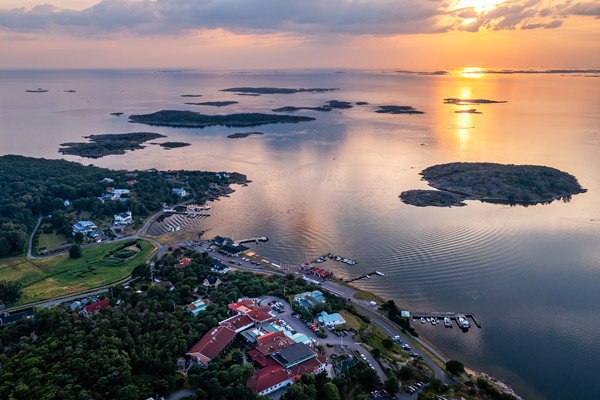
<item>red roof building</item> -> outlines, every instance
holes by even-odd
[[[331,274],[329,271],[315,267],[311,267],[309,270],[309,272],[318,277],[322,278],[326,278]]]
[[[300,378],[302,374],[317,374],[323,371],[325,367],[326,363],[326,358],[322,355],[317,353],[317,357],[308,360],[300,364],[290,367],[288,370],[292,376],[292,381],[294,381],[299,378]]]
[[[233,311],[237,312],[241,308],[245,308],[249,309],[255,305],[255,302],[251,300],[247,299],[235,303],[229,304],[228,307]]]
[[[266,306],[261,307],[252,307],[252,309],[248,310],[246,314],[255,324],[259,325],[271,322],[275,320],[274,316],[270,313],[271,309]]]
[[[177,269],[183,269],[187,267],[192,261],[192,259],[188,258],[184,258],[178,261],[180,262],[174,267]]]
[[[272,359],[273,358],[263,356],[257,349],[253,349],[246,352],[246,353],[248,357],[262,368],[269,366],[278,365],[277,362]]]
[[[186,354],[198,363],[202,367],[206,368],[211,360],[225,351],[234,340],[237,333],[226,326],[218,326],[220,327],[211,328],[208,333],[203,336],[201,340],[194,345]]]
[[[282,366],[270,366],[257,371],[247,382],[247,387],[254,392],[260,395],[265,395],[292,384],[292,381],[290,376]]]
[[[126,184],[133,185],[138,183],[138,181],[136,180],[131,180],[126,182],[128,183]]]
[[[82,312],[82,315],[87,318],[100,310],[105,308],[109,305],[110,301],[110,299],[106,299],[87,305]]]
[[[254,322],[248,316],[241,314],[243,315],[237,315],[229,318],[218,323],[221,326],[226,326],[237,334],[238,333],[253,326]]]
[[[271,332],[257,338],[257,345],[256,350],[265,357],[266,357],[273,353],[278,352],[283,348],[296,343],[285,336],[284,332],[280,331],[277,332]]]

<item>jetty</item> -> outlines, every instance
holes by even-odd
[[[353,278],[349,279],[350,280],[345,280],[346,283],[348,283],[365,278],[370,279],[372,275],[375,275],[383,277],[384,275],[384,274],[378,271],[373,271],[366,274]]]
[[[245,239],[234,241],[234,244],[237,245],[245,243],[252,242],[258,243],[261,242],[266,242],[270,240],[265,236],[266,237],[258,237]]]
[[[443,312],[411,312],[411,317],[414,321],[415,319],[419,320],[422,318],[436,318],[442,319],[447,317],[456,322],[459,327],[462,328],[458,322],[459,316],[465,319],[470,318],[479,329],[483,326],[479,323],[476,318],[474,313],[465,313]]]

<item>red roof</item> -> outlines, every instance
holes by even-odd
[[[107,193],[108,191],[109,193],[114,191],[114,187],[107,187],[106,189]]]
[[[255,302],[251,300],[247,299],[235,303],[229,304],[228,307],[236,311],[242,306],[250,308],[251,307],[255,305]]]
[[[131,180],[126,182],[129,184],[135,184],[139,181],[135,180]]]
[[[194,358],[199,358],[205,365],[213,358],[220,354],[229,344],[235,337],[237,333],[225,326],[218,326],[220,327],[211,328],[208,333],[203,336],[201,340],[196,343],[186,354]]]
[[[257,338],[257,344],[256,350],[261,353],[265,357],[280,350],[295,343],[287,338],[283,332],[279,331],[280,332],[272,332]]]
[[[106,299],[99,301],[86,306],[84,309],[90,315],[95,312],[105,308],[109,305],[110,301],[110,299]]]
[[[246,352],[247,356],[262,367],[273,366],[273,365],[278,366],[279,364],[271,358],[266,357],[261,354],[261,353],[257,351],[259,350],[253,349]]]
[[[279,366],[270,366],[257,371],[247,382],[247,387],[255,393],[259,393],[276,385],[291,379],[290,377],[283,367]]]
[[[232,330],[237,332],[241,330],[245,329],[252,325],[253,325],[253,321],[249,317],[245,315],[236,315],[220,322],[219,321],[219,325],[228,327]]]
[[[188,258],[184,258],[180,260],[179,259],[179,264],[181,264],[185,266],[189,265],[192,261],[192,259]]]
[[[317,371],[322,364],[325,364],[326,360],[325,356],[317,353],[317,357],[308,360],[302,363],[289,368],[290,373],[293,377],[292,380],[299,378],[302,374],[306,373],[308,374],[312,374]]]
[[[260,322],[258,323],[267,322],[274,320],[274,316],[269,313],[270,309],[269,307],[262,307],[258,308],[252,308],[254,309],[248,311],[246,315],[251,318],[254,322]]]

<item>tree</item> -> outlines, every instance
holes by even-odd
[[[382,354],[381,350],[377,348],[373,348],[371,351],[371,353],[376,359],[380,358]]]
[[[76,232],[73,236],[76,243],[83,243],[84,239],[84,237],[83,233],[79,232]]]
[[[393,347],[394,343],[391,339],[387,338],[386,338],[382,340],[382,345],[387,349],[391,349]]]
[[[69,254],[70,258],[80,258],[82,255],[82,251],[80,246],[76,244],[74,245],[72,245],[69,250]]]
[[[410,380],[415,376],[414,371],[411,367],[404,365],[406,366],[402,366],[399,372],[399,377],[402,381],[406,381]]]
[[[446,368],[446,371],[453,375],[459,375],[465,372],[464,367],[464,365],[460,362],[456,360],[450,360],[445,363]]]
[[[132,272],[132,277],[138,277],[142,279],[142,280],[150,278],[151,274],[150,268],[151,267],[146,264],[138,264],[140,265],[136,266]]]
[[[340,395],[337,387],[331,382],[328,382],[323,385],[322,394],[322,398],[328,400],[340,400]]]
[[[394,376],[389,377],[384,383],[384,387],[390,396],[395,397],[395,393],[397,393],[399,387],[399,383],[398,379]]]
[[[0,283],[0,299],[6,304],[12,304],[16,302],[21,298],[22,294],[21,283],[16,281],[10,281],[2,280]]]

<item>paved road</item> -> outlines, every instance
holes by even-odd
[[[329,344],[334,345],[344,345],[365,355],[367,359],[373,366],[382,382],[387,378],[378,361],[363,347],[350,336],[343,337],[341,338],[328,332],[328,338],[319,338],[300,320],[292,316],[293,312],[291,306],[286,300],[272,296],[264,296],[260,298],[263,300],[263,304],[267,304],[272,301],[277,301],[282,303],[286,310],[282,313],[277,314],[277,318],[281,318],[297,332],[302,333],[315,340],[319,343],[323,345]]]
[[[29,258],[34,258],[33,255],[32,250],[35,234],[40,225],[42,221],[43,217],[40,212],[40,215],[37,222],[37,223],[29,239],[29,244],[27,256]]]

